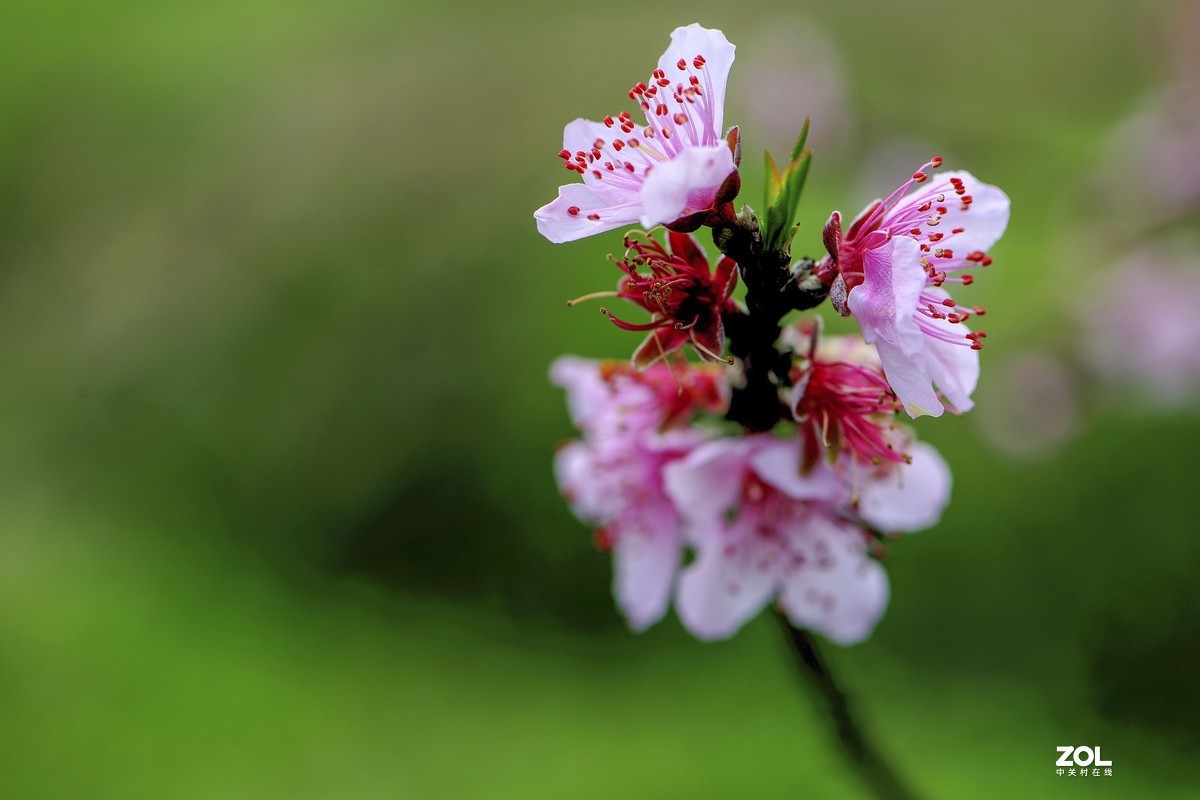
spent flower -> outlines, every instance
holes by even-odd
[[[601,310],[617,327],[631,331],[647,331],[648,335],[634,353],[633,360],[636,365],[644,367],[665,359],[688,344],[705,362],[733,362],[722,357],[725,339],[723,314],[737,309],[731,296],[737,282],[736,264],[729,258],[722,257],[713,271],[699,243],[691,234],[668,232],[669,249],[646,233],[632,232],[625,237],[626,253],[617,263],[624,274],[615,292],[600,292],[571,301],[568,305],[598,297],[614,297],[631,301],[652,315],[649,323],[632,323],[622,319],[605,307]]]
[[[844,453],[865,464],[876,465],[885,462],[903,462],[908,456],[896,446],[894,415],[900,410],[900,403],[887,381],[877,352],[860,338],[847,336],[820,337],[819,325],[804,325],[804,330],[794,327],[788,330],[804,355],[792,372],[793,387],[789,404],[804,439],[804,468],[809,470],[824,451],[832,462]]]

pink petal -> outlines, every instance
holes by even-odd
[[[1006,229],[1010,213],[1010,201],[1006,194],[997,187],[983,183],[968,172],[962,171],[940,172],[930,177],[929,185],[943,185],[953,178],[962,179],[966,195],[973,197],[967,211],[963,211],[957,195],[947,192],[945,206],[948,212],[943,216],[938,230],[949,231],[962,227],[963,232],[947,238],[944,244],[948,247],[952,246],[955,252],[964,255],[972,250],[987,251],[999,240]],[[921,195],[929,194],[928,190]]]
[[[585,524],[596,525],[606,523],[607,508],[603,498],[603,476],[599,473],[600,468],[591,447],[581,441],[571,441],[557,450],[554,459],[554,472],[559,489],[574,514]]]
[[[912,318],[926,281],[926,275],[920,264],[920,250],[917,241],[904,237],[893,237],[881,246],[866,250],[863,255],[864,282],[850,290],[847,305],[858,322],[867,344],[884,340],[900,347],[902,351],[910,355],[920,352],[923,343],[921,333]]]
[[[646,227],[672,222],[684,216],[711,208],[718,188],[735,169],[729,147],[723,143],[711,146],[687,148],[672,159],[655,165],[646,178],[641,191],[642,211],[640,221]]]
[[[664,431],[649,431],[641,437],[640,445],[649,453],[661,453],[666,454],[662,458],[678,459],[683,457],[701,444],[711,440],[711,435],[706,431],[696,427],[686,427],[684,428],[669,428]]]
[[[765,606],[775,592],[777,579],[772,571],[757,569],[753,563],[756,559],[750,554],[743,558],[728,556],[719,540],[722,535],[723,520],[719,517],[708,519],[702,537],[711,543],[699,550],[696,561],[681,574],[676,600],[676,609],[682,623],[697,639],[710,640],[728,638]]]
[[[554,243],[562,243],[576,240],[595,234],[636,224],[642,212],[641,204],[636,195],[629,194],[624,202],[618,203],[608,202],[589,187],[579,183],[560,186],[558,198],[539,209],[534,213],[538,230],[545,238]],[[572,207],[577,213],[571,213]]]
[[[640,368],[645,368],[659,362],[685,345],[689,339],[689,333],[670,326],[666,326],[651,331],[635,351],[633,357],[633,363]]]
[[[890,595],[887,577],[881,566],[867,556],[860,531],[818,516],[793,541],[793,548],[804,550],[805,562],[785,578],[780,604],[793,624],[816,631],[838,644],[847,645],[862,641],[870,634],[886,607]]]
[[[750,463],[755,473],[764,481],[790,497],[799,500],[809,500],[832,504],[840,501],[846,493],[846,487],[833,470],[823,463],[818,465],[807,474],[801,474],[801,444],[799,439],[778,440],[767,436],[763,445],[750,456]]]
[[[658,66],[671,82],[671,86],[682,82],[686,87],[690,73],[699,76],[709,112],[706,116],[706,134],[715,138],[697,143],[704,144],[714,144],[723,134],[723,108],[728,76],[735,57],[735,46],[731,44],[720,30],[702,28],[698,23],[678,28],[671,35],[671,44],[658,62]],[[702,55],[706,62],[699,71],[694,67],[693,60],[697,55]],[[681,71],[678,66],[679,61],[684,61],[685,70]]]
[[[920,250],[917,241],[906,237],[892,237],[885,245],[866,251],[863,256],[864,282],[850,291],[847,303],[862,330],[865,341],[876,345],[888,381],[912,417],[924,414],[940,416],[944,409],[934,390],[928,349],[932,346],[959,347],[936,342],[921,332],[914,318],[921,293],[925,288],[926,275],[920,265]],[[952,362],[944,370],[939,359],[938,366],[951,382],[959,367],[960,354],[945,354]]]
[[[657,529],[640,533],[625,531],[615,544],[613,552],[614,562],[613,592],[615,600],[633,630],[640,631],[660,620],[668,608],[675,577],[681,558],[681,541],[674,527],[661,526]]]
[[[908,451],[912,459],[911,464],[899,464],[888,472],[885,477],[869,480],[861,486],[858,516],[869,525],[883,532],[911,532],[931,527],[937,523],[949,501],[951,486],[951,474],[946,462],[932,446],[924,443],[914,443]]]
[[[563,356],[556,359],[551,365],[549,373],[550,383],[566,390],[568,409],[572,421],[578,427],[603,406],[610,392],[600,373],[597,362],[574,356]]]
[[[904,403],[907,413],[914,418],[924,415],[938,417],[943,414],[944,408],[933,388],[932,380],[925,366],[925,354],[914,357],[904,352],[899,346],[880,339],[875,345],[888,382],[899,399]]]
[[[663,471],[664,489],[686,522],[696,521],[695,531],[702,535],[708,533],[712,525],[721,522],[728,510],[737,506],[749,450],[756,445],[755,437],[718,439],[699,446],[684,458],[667,464]]]
[[[617,205],[625,203],[638,196],[643,176],[639,173],[630,174],[623,171],[610,175],[608,169],[602,169],[601,162],[596,162],[594,170],[589,168],[582,175],[583,181],[605,205]],[[619,127],[609,128],[601,122],[578,118],[567,125],[564,130],[564,148],[573,154],[581,151],[588,155],[597,141],[601,140],[606,143],[611,143],[613,139],[630,137],[621,133]],[[595,172],[599,172],[601,177],[597,178]],[[631,186],[631,182],[639,185]]]
[[[549,376],[552,384],[566,390],[569,415],[576,427],[584,428],[594,416],[608,405],[611,394],[611,390],[601,376],[597,362],[573,356],[561,356],[551,364]]]

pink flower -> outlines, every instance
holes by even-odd
[[[579,519],[597,526],[595,537],[598,548],[612,551],[614,559],[613,597],[632,628],[642,630],[660,619],[667,609],[681,558],[683,540],[678,513],[662,487],[662,469],[708,438],[706,434],[685,424],[692,413],[699,409],[718,410],[725,398],[716,373],[706,368],[675,367],[678,386],[666,364],[639,372],[626,364],[608,364],[563,357],[552,366],[551,380],[567,389],[572,417],[586,435],[583,440],[566,443],[555,455],[555,473],[560,490]]]
[[[671,44],[661,59],[648,84],[639,82],[628,93],[646,115],[647,124],[639,128],[627,111],[599,122],[579,118],[565,127],[563,149],[559,154],[568,170],[578,173],[584,182],[560,186],[558,198],[535,212],[539,232],[552,242],[561,243],[637,223],[648,228],[662,223],[682,231],[695,230],[737,195],[739,185],[735,162],[736,132],[727,142],[722,131],[725,88],[735,49],[720,32],[694,24],[674,30]]]
[[[886,199],[869,205],[843,235],[840,214],[835,211],[825,228],[825,243],[830,255],[818,272],[831,283],[830,298],[841,315],[854,315],[866,341],[877,347],[887,379],[909,414],[940,416],[946,406],[961,414],[973,407],[970,398],[978,379],[982,332],[970,332],[964,323],[983,308],[961,308],[942,287],[947,283],[971,284],[973,276],[963,270],[992,263],[986,251],[1001,237],[1009,218],[1009,198],[998,188],[979,182],[966,171],[927,175],[925,169],[940,166],[941,159],[936,157]]]
[[[709,441],[664,467],[665,490],[683,517],[688,542],[696,549],[696,560],[681,574],[675,607],[685,627],[701,640],[729,637],[774,599],[794,624],[817,631],[841,645],[858,642],[867,637],[886,607],[889,591],[885,572],[869,554],[873,536],[863,524],[880,531],[912,530],[935,523],[945,505],[949,488],[949,472],[932,447],[914,446],[913,465],[896,465],[865,478],[855,499],[854,487],[842,471],[823,464],[802,474],[800,442],[765,435]]]
[[[612,551],[614,560],[613,593],[616,603],[634,630],[643,630],[658,621],[667,611],[681,557],[683,543],[677,511],[662,489],[662,470],[669,462],[680,458],[705,438],[697,431],[676,431],[672,435],[648,433],[622,443],[575,441],[564,445],[555,456],[555,474],[561,491],[575,514],[583,521],[596,526],[595,543],[601,551]]]
[[[700,245],[691,234],[669,232],[670,251],[646,234],[626,236],[626,256],[616,263],[626,273],[615,292],[601,292],[580,299],[608,296],[626,299],[650,312],[652,317],[650,323],[638,324],[626,322],[605,309],[601,309],[616,326],[629,331],[649,331],[649,335],[636,350],[633,359],[636,365],[643,367],[665,359],[688,344],[707,362],[733,361],[722,358],[725,343],[722,313],[736,307],[730,296],[737,283],[737,265],[730,259],[722,257],[713,272]]]

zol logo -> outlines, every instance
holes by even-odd
[[[1090,775],[1098,777],[1102,775],[1108,777],[1112,776],[1112,760],[1102,758],[1100,747],[1078,746],[1057,746],[1060,755],[1056,763],[1058,776],[1066,775],[1084,777]]]

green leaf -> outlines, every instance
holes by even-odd
[[[766,202],[764,207],[770,207],[779,193],[782,187],[782,179],[777,167],[772,157],[769,152],[764,151],[764,159],[766,182]]]
[[[799,205],[799,200],[811,166],[812,152],[806,149],[796,161],[792,162],[782,176],[782,186],[767,209],[767,225],[764,243],[770,249],[779,249],[795,235],[792,226]]]
[[[766,179],[763,234],[764,246],[772,250],[777,250],[790,243],[795,231],[793,224],[801,196],[811,165],[812,151],[805,147],[811,121],[807,117],[793,150],[791,162],[782,175],[769,152],[763,153]]]
[[[776,237],[775,228],[785,224],[778,219],[778,214],[772,211],[783,190],[783,183],[782,178],[774,161],[769,152],[764,152],[765,180],[765,192],[763,237],[767,247],[772,247],[771,241]]]
[[[811,166],[812,156],[812,150],[805,150],[789,167],[784,178],[784,188],[781,194],[787,196],[787,208],[788,212],[786,224],[790,225],[799,207],[799,201]]]
[[[810,127],[811,117],[806,117],[804,124],[797,140],[791,152],[791,161],[796,162],[804,151]]]

